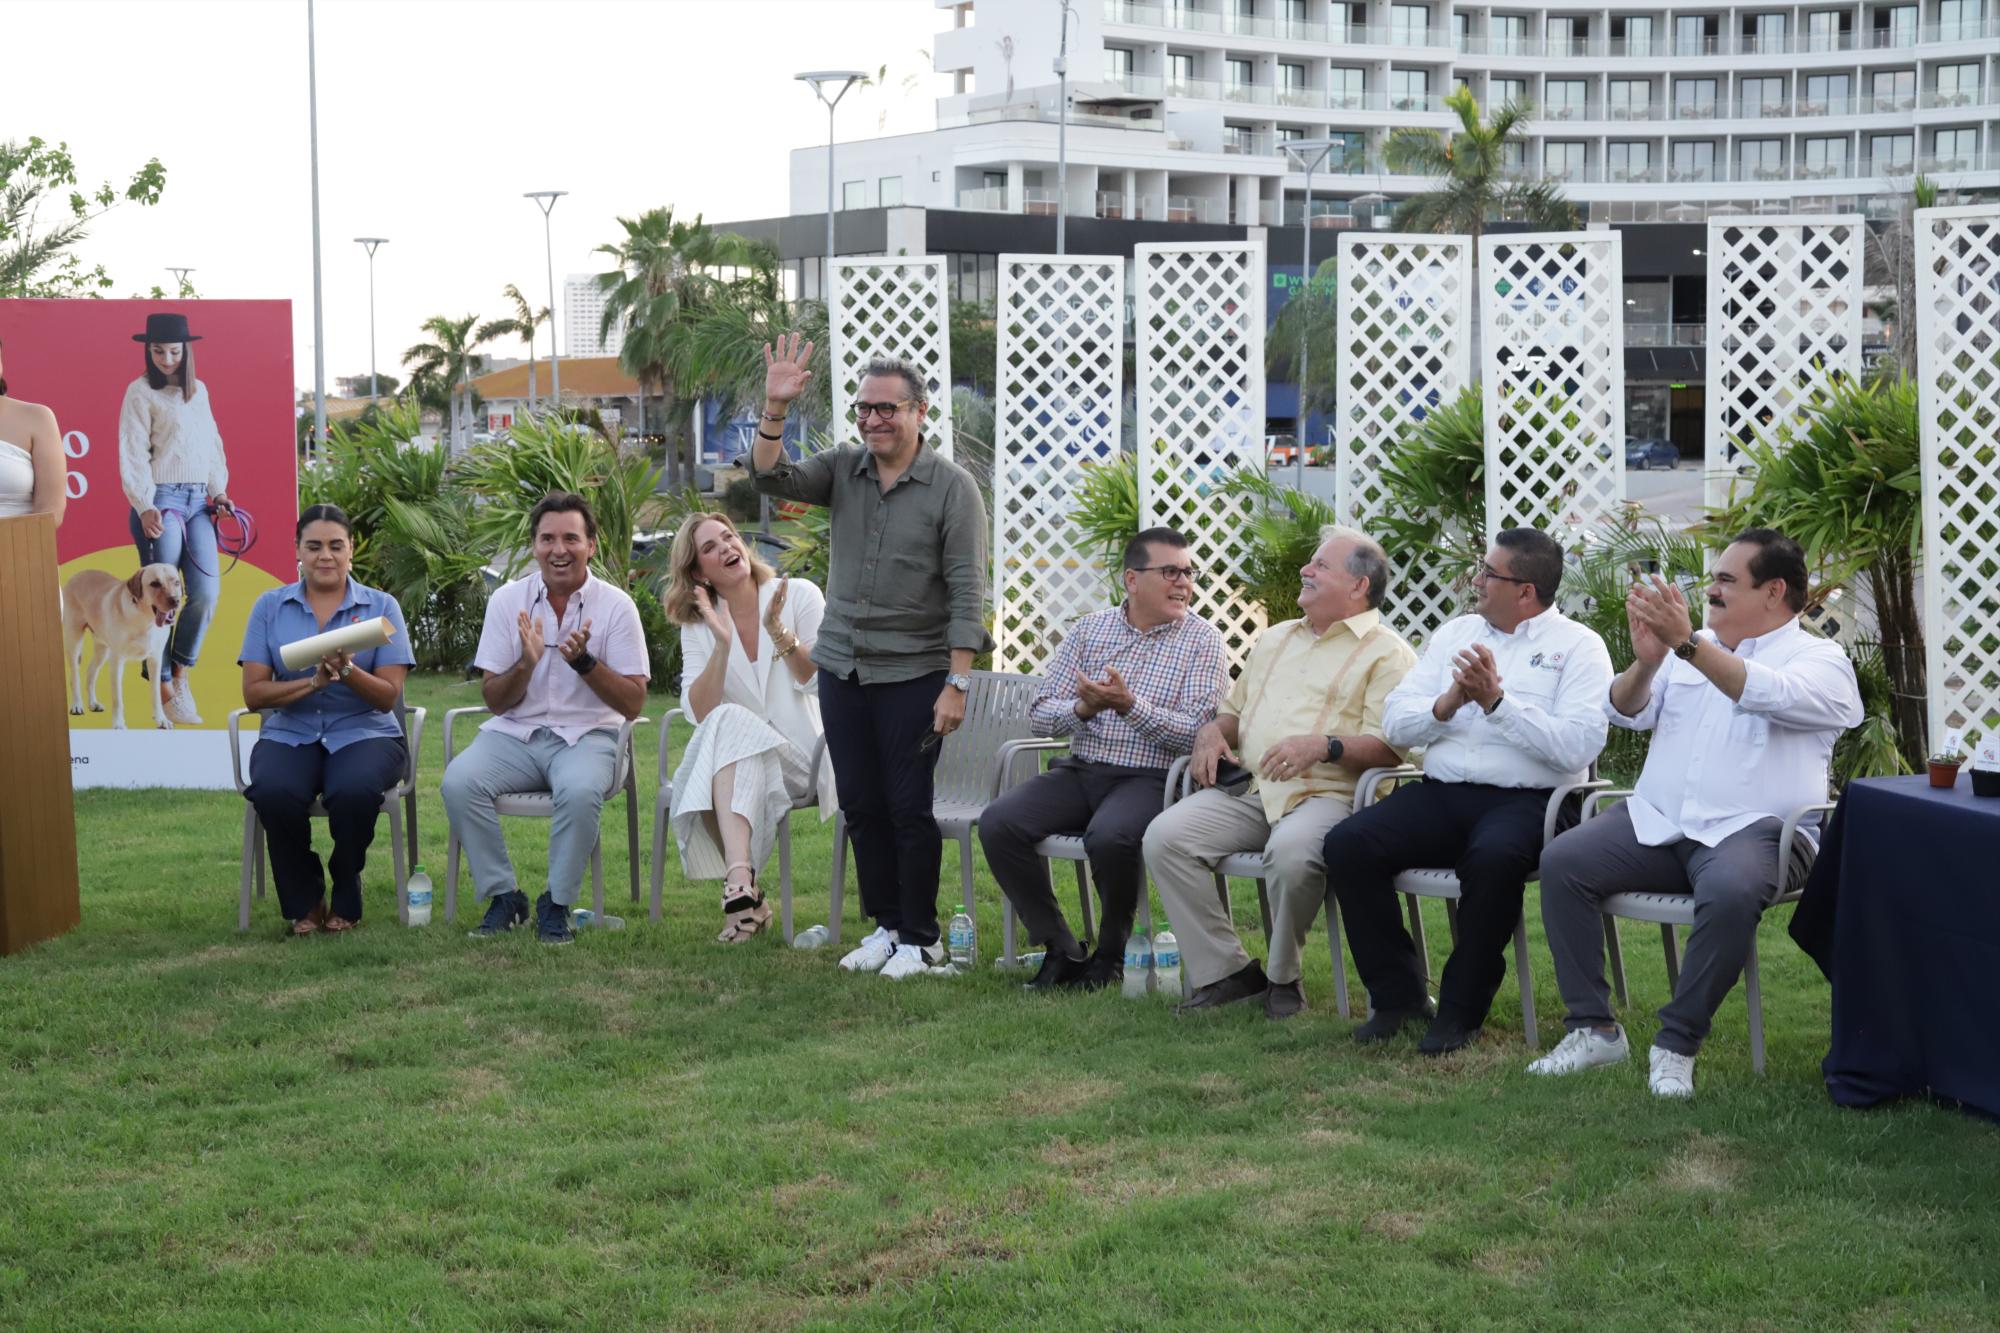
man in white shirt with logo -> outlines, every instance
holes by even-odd
[[[1661,1026],[1650,1054],[1649,1089],[1663,1097],[1692,1097],[1694,1061],[1715,1012],[1740,975],[1761,914],[1778,892],[1778,842],[1784,817],[1797,807],[1826,799],[1830,754],[1839,733],[1864,717],[1853,667],[1837,643],[1808,633],[1796,618],[1806,605],[1807,567],[1799,544],[1773,529],[1743,531],[1718,557],[1711,574],[1706,628],[1695,633],[1680,589],[1657,578],[1635,584],[1626,603],[1635,661],[1610,687],[1605,708],[1612,724],[1655,733],[1636,791],[1626,802],[1554,840],[1542,860],[1541,895],[1544,923],[1567,1013],[1568,1034],[1555,1050],[1528,1066],[1534,1074],[1566,1074],[1628,1058],[1624,1030],[1613,1021],[1605,978],[1600,902],[1616,892],[1690,893],[1697,912],[1673,998],[1659,1012]],[[1788,850],[1787,886],[1804,878],[1806,857],[1797,846]]]
[[[1597,634],[1553,606],[1565,557],[1557,542],[1531,527],[1501,530],[1473,576],[1477,613],[1456,618],[1436,630],[1417,665],[1390,694],[1383,707],[1383,738],[1399,751],[1423,747],[1424,780],[1407,784],[1332,828],[1324,843],[1325,864],[1345,921],[1348,942],[1375,1013],[1354,1034],[1363,1044],[1388,1040],[1409,1025],[1430,1021],[1417,1050],[1432,1056],[1459,1049],[1476,1037],[1506,972],[1506,951],[1521,915],[1524,887],[1541,857],[1545,811],[1554,788],[1583,780],[1606,739],[1602,702],[1613,673],[1608,651]],[[1461,883],[1456,945],[1442,972],[1435,1014],[1427,1004],[1423,961],[1403,923],[1393,879],[1404,869],[1451,867]]]
[[[538,570],[495,590],[489,599],[474,664],[483,671],[482,698],[493,715],[468,748],[450,762],[441,787],[451,826],[463,844],[481,898],[489,904],[475,937],[502,935],[528,918],[529,899],[519,890],[494,807],[501,794],[548,791],[554,796],[545,891],[535,903],[539,939],[557,945],[573,939],[568,913],[598,834],[599,811],[616,771],[618,730],[643,710],[651,668],[641,622],[631,595],[591,574],[587,564],[596,551],[595,518],[583,497],[559,491],[538,502],[529,518]]]

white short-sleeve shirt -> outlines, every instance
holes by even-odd
[[[497,673],[510,670],[522,657],[517,617],[525,610],[539,620],[546,646],[520,702],[504,714],[497,714],[483,726],[526,741],[537,729],[548,728],[571,746],[590,730],[619,728],[626,718],[599,697],[562,656],[557,646],[588,620],[591,630],[589,650],[609,670],[624,676],[650,679],[649,656],[637,607],[630,594],[592,574],[569,599],[559,623],[538,569],[497,589],[490,595],[474,664],[479,670]]]

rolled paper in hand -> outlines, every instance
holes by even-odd
[[[286,669],[300,670],[313,665],[326,656],[339,651],[353,652],[387,644],[395,632],[393,624],[384,616],[351,624],[281,646],[280,655]]]

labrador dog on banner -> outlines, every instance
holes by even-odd
[[[63,620],[65,648],[71,669],[69,713],[81,716],[85,711],[82,654],[84,633],[91,633],[96,644],[88,671],[90,711],[104,711],[97,690],[106,657],[112,659],[113,729],[125,729],[122,671],[127,661],[160,661],[160,652],[183,598],[182,575],[176,566],[164,563],[146,565],[125,581],[103,571],[87,570],[75,574],[63,588]],[[155,726],[172,730],[157,688],[147,686]]]

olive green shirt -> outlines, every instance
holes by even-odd
[[[758,492],[830,508],[830,561],[825,614],[813,652],[815,663],[838,676],[857,675],[862,684],[898,683],[948,668],[953,648],[982,652],[993,647],[983,618],[987,577],[985,508],[975,479],[924,443],[906,471],[884,493],[875,459],[864,446],[851,444],[826,449],[794,461],[782,457],[770,471],[757,471],[746,454]]]

